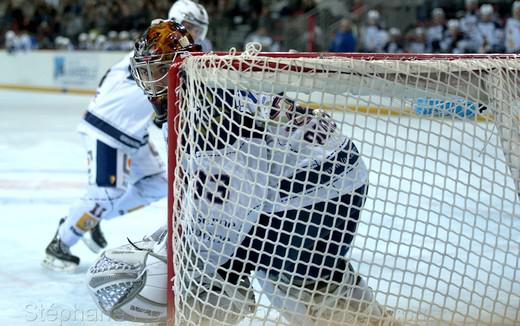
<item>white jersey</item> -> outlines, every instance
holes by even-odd
[[[520,53],[520,20],[515,18],[509,18],[506,23],[505,34],[506,41],[505,42],[506,51],[510,53]]]
[[[460,19],[460,27],[463,33],[465,33],[467,37],[469,37],[474,33],[477,31],[477,25],[479,21],[479,17],[476,11],[472,11],[474,12],[466,12],[464,16]]]
[[[460,19],[460,28],[464,35],[465,42],[463,46],[464,50],[462,53],[475,53],[480,52],[480,48],[483,43],[483,39],[481,34],[478,29],[478,23],[480,19],[477,12],[467,12],[464,17]]]
[[[444,38],[446,30],[446,26],[444,24],[440,24],[438,25],[432,26],[428,28],[427,33],[427,39],[429,52],[431,52],[436,53],[441,51],[441,43]]]
[[[320,110],[316,110],[300,108],[295,102],[284,96],[263,96],[257,96],[259,105],[248,105],[250,109],[261,109],[255,114],[262,115],[266,122],[267,140],[270,153],[270,159],[275,163],[270,167],[271,186],[279,190],[274,193],[274,201],[264,206],[264,211],[275,212],[304,207],[316,203],[340,197],[341,195],[352,192],[366,183],[368,176],[367,170],[356,148],[349,138],[337,131],[335,121],[326,113]]]
[[[504,31],[497,22],[491,21],[480,21],[477,25],[478,30],[480,34],[482,42],[481,46],[485,52],[498,52],[503,49],[504,39]]]
[[[362,44],[364,51],[369,52],[381,52],[383,48],[389,39],[389,35],[387,31],[380,27],[376,25],[371,25],[369,26],[365,26],[363,33]]]
[[[233,107],[234,111],[224,116],[209,118],[220,123],[209,127],[205,123],[200,136],[194,136],[186,148],[187,153],[182,160],[183,170],[189,177],[182,196],[187,199],[181,207],[183,219],[183,237],[188,244],[205,262],[205,273],[214,273],[214,268],[226,262],[246,236],[261,215],[292,210],[298,210],[310,205],[334,199],[353,192],[367,183],[368,172],[357,150],[349,138],[341,134],[330,117],[321,111],[300,108],[291,100],[280,95],[272,96],[243,92],[237,94],[220,94],[214,97],[223,106]],[[207,114],[195,109],[201,120],[208,120]]]
[[[130,71],[130,59],[131,53],[122,60],[110,68],[100,82],[95,96],[90,103],[85,114],[84,118],[78,127],[78,131],[100,140],[110,146],[116,148],[120,148],[132,153],[148,142],[148,126],[150,125],[153,108],[147,97],[137,85]]]

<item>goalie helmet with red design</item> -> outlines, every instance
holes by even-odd
[[[201,51],[200,45],[195,44],[193,38],[184,26],[172,20],[166,20],[158,19],[153,21],[150,26],[135,43],[134,50],[134,54],[131,60],[131,67],[132,73],[138,85],[149,98],[153,105],[156,112],[156,122],[166,121],[166,97],[168,86],[168,80],[167,75],[171,64],[176,57],[187,53]]]
[[[138,84],[148,96],[156,97],[166,94],[167,88],[167,80],[166,76],[170,66],[175,57],[187,52],[201,51],[200,45],[194,44],[193,38],[184,26],[172,20],[166,20],[158,19],[153,21],[150,26],[136,42],[134,48],[134,54],[131,60],[132,73]]]

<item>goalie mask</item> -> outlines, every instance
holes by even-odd
[[[166,95],[167,91],[167,76],[170,65],[177,55],[181,55],[187,52],[192,52],[201,51],[200,45],[194,44],[193,39],[185,27],[171,20],[154,20],[151,25],[137,41],[134,48],[134,54],[131,60],[131,67],[133,75],[140,88],[144,90],[145,94],[152,98]]]
[[[148,97],[152,105],[155,112],[154,124],[160,126],[167,120],[167,98],[168,80],[167,76],[171,64],[177,55],[182,55],[188,52],[194,52],[201,51],[200,45],[195,44],[192,37],[185,27],[172,20],[159,20],[153,20],[151,25],[137,41],[134,47],[134,54],[131,60],[131,71],[138,85]]]

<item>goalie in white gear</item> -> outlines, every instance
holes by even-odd
[[[74,271],[81,260],[69,251],[82,238],[92,251],[98,252],[108,244],[99,226],[100,221],[123,215],[165,197],[167,186],[166,176],[162,160],[148,138],[148,128],[155,109],[141,89],[137,85],[130,71],[130,53],[109,69],[99,83],[96,94],[89,105],[78,128],[82,136],[88,159],[88,185],[85,195],[70,207],[67,217],[60,220],[59,227],[53,238],[46,248],[43,266],[53,270],[64,271]],[[182,0],[173,4],[168,15],[180,18],[189,25],[188,31],[194,34],[196,42],[204,42],[208,24],[208,17],[205,8],[188,0]],[[160,127],[161,117],[157,116],[154,122]]]
[[[195,125],[185,127],[181,143],[185,156],[180,158],[185,180],[180,208],[182,231],[181,242],[186,254],[179,263],[177,277],[181,277],[176,310],[182,321],[199,325],[210,324],[235,324],[256,310],[255,296],[249,279],[252,272],[262,286],[262,292],[291,324],[312,325],[394,323],[393,316],[377,303],[374,293],[345,257],[353,239],[366,194],[368,172],[354,144],[337,130],[333,120],[324,112],[303,107],[283,94],[269,95],[258,92],[215,89],[200,84],[201,94],[214,94],[198,101],[196,106],[187,108],[194,117]],[[168,20],[154,23],[137,44],[131,68],[140,85],[151,97],[165,98],[167,68],[178,53],[196,50],[187,43],[179,26]],[[127,311],[139,296],[149,297],[139,290],[146,282],[146,276],[133,279],[133,284],[106,282],[116,292],[126,287],[125,295],[116,299],[106,313],[120,316],[119,310]],[[114,279],[125,274],[115,266],[132,264],[136,260],[128,256],[112,261]],[[93,298],[99,304],[104,300],[99,282],[94,282],[98,288],[91,287]],[[139,259],[142,275],[146,274],[147,260]],[[147,314],[141,314],[138,320],[145,321]],[[95,273],[90,273],[90,283],[96,277]],[[144,307],[134,307],[134,311],[148,309]]]

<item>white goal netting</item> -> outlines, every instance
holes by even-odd
[[[208,55],[186,57],[178,70],[170,71],[170,164],[172,171],[170,196],[172,248],[170,263],[173,288],[171,301],[175,325],[336,325],[481,324],[520,325],[520,59],[515,56],[409,56],[296,54]]]

